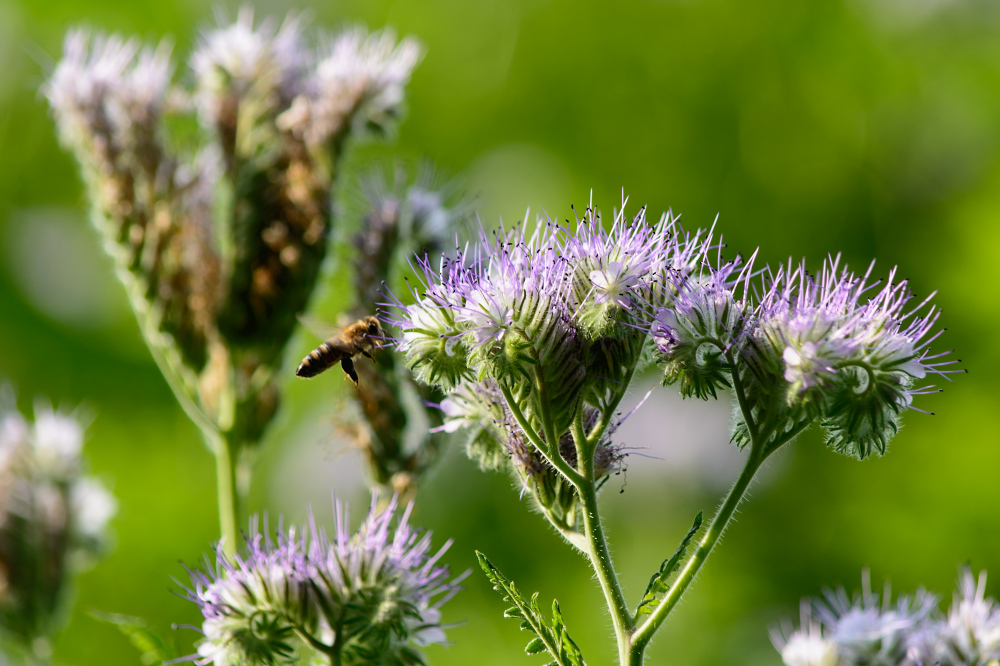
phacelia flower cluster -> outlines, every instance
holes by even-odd
[[[630,221],[619,211],[610,232],[604,230],[600,214],[591,206],[573,229],[542,218],[530,235],[522,226],[490,235],[483,231],[475,246],[443,260],[437,270],[426,261],[419,262],[424,281],[413,305],[400,306],[402,314],[397,323],[402,332],[401,348],[407,353],[407,360],[421,379],[450,391],[464,379],[478,382],[488,377],[505,388],[523,385],[534,398],[537,390],[526,385],[552,386],[549,398],[562,405],[556,407],[554,417],[563,430],[576,407],[576,399],[590,379],[615,380],[632,359],[596,359],[602,345],[638,339],[640,344],[648,326],[646,310],[658,278],[654,268],[666,246],[675,222],[667,216],[654,226],[646,223],[644,209]],[[587,368],[593,361],[606,363],[608,375],[589,378]]]
[[[600,213],[591,205],[574,225],[563,225],[541,217],[530,234],[522,225],[491,234],[481,231],[477,244],[442,259],[437,269],[425,258],[418,261],[422,284],[410,306],[397,302],[401,349],[418,380],[444,389],[445,430],[473,425],[469,451],[485,469],[506,467],[508,460],[523,487],[528,487],[546,510],[561,502],[567,515],[573,515],[572,491],[559,501],[543,487],[546,475],[561,476],[552,468],[556,456],[576,466],[576,449],[568,432],[575,419],[583,429],[595,425],[593,454],[604,461],[593,468],[598,479],[614,469],[621,458],[603,432],[613,420],[613,411],[640,359],[650,322],[649,303],[663,291],[664,254],[686,251],[687,244],[675,242],[675,219],[666,215],[656,224],[647,223],[644,209],[631,219],[617,211],[609,232],[604,229]],[[548,443],[543,451],[538,445],[543,437]]]
[[[794,631],[789,625],[772,632],[772,639],[786,666],[966,666],[994,664],[1000,657],[1000,608],[994,599],[985,597],[986,574],[982,572],[978,579],[966,568],[961,571],[953,604],[945,616],[938,609],[938,597],[923,590],[910,597],[901,597],[893,604],[888,587],[883,599],[870,591],[866,571],[863,593],[850,600],[843,589],[827,591],[824,598],[803,602],[801,627]]]
[[[117,511],[117,502],[100,481],[87,474],[82,451],[84,439],[83,427],[77,417],[55,410],[43,402],[36,403],[34,421],[30,422],[17,412],[11,396],[6,396],[0,410],[0,624],[4,631],[29,648],[36,641],[46,641],[52,636],[63,616],[62,609],[67,600],[73,573],[89,564],[106,550],[109,538],[107,524]]]
[[[421,283],[409,305],[395,299],[400,348],[416,379],[444,390],[445,430],[472,429],[468,451],[485,469],[511,465],[528,488],[543,470],[580,466],[577,450],[613,452],[605,430],[615,421],[614,411],[636,370],[653,361],[662,365],[665,384],[678,384],[683,397],[715,398],[719,390],[734,390],[738,405],[733,442],[754,445],[764,457],[818,420],[833,448],[860,458],[884,451],[914,397],[936,389],[918,383],[931,374],[946,375],[952,362],[928,351],[939,314],[928,298],[914,308],[906,281],[871,282],[871,269],[859,278],[831,258],[815,277],[803,265],[757,269],[755,252],[748,260],[725,260],[712,232],[686,233],[670,213],[649,225],[644,208],[631,219],[618,210],[608,230],[592,204],[575,224],[560,224],[541,216],[531,233],[522,225],[489,234],[482,230],[477,241],[434,265],[425,257],[416,261]],[[545,509],[551,505],[532,490]]]
[[[370,512],[356,533],[350,533],[347,507],[337,502],[335,533],[331,539],[310,519],[309,525],[278,530],[275,537],[254,531],[248,537],[244,554],[230,557],[219,546],[214,563],[207,561],[202,570],[189,571],[192,583],[186,597],[198,605],[204,617],[196,663],[224,665],[291,663],[316,654],[342,664],[423,664],[420,647],[446,641],[439,608],[459,590],[460,577],[449,579],[448,567],[437,563],[451,542],[432,554],[430,533],[421,534],[409,525],[410,506],[397,518],[396,498],[380,511],[374,495]]]

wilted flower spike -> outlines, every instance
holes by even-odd
[[[224,136],[235,132],[240,102],[252,101],[255,114],[283,107],[300,91],[308,58],[302,39],[302,19],[290,14],[279,28],[271,19],[265,19],[255,26],[254,13],[249,6],[240,9],[236,20],[228,24],[223,15],[218,18],[219,27],[204,31],[198,48],[189,61],[197,81],[197,99],[200,115],[207,127],[220,130]]]
[[[279,127],[301,137],[309,146],[326,146],[337,141],[357,118],[361,126],[386,131],[394,119],[400,115],[404,98],[404,88],[422,55],[422,50],[417,41],[409,37],[397,43],[395,35],[390,29],[370,34],[359,26],[333,38],[321,50],[314,72],[305,84],[305,90],[294,101],[291,107],[279,120]]]
[[[334,538],[329,539],[310,516],[308,526],[278,531],[275,538],[251,530],[244,556],[228,557],[219,546],[214,565],[207,561],[202,571],[190,571],[192,586],[187,595],[202,610],[204,639],[198,645],[198,664],[282,663],[293,660],[296,641],[302,640],[345,663],[394,663],[402,657],[416,656],[415,648],[445,641],[439,607],[459,590],[458,579],[448,580],[448,568],[436,563],[449,544],[432,555],[429,534],[421,535],[408,524],[410,507],[396,520],[396,498],[379,512],[374,495],[371,511],[356,533],[350,533],[347,506],[336,502]]]
[[[141,48],[137,41],[114,36],[92,35],[85,30],[75,29],[67,34],[64,44],[64,55],[42,89],[56,114],[63,141],[75,150],[101,155],[98,159],[114,162],[121,159],[120,152],[131,156],[147,168],[155,168],[157,148],[152,144],[172,74],[169,43],[163,42],[155,49]]]
[[[107,526],[117,509],[117,501],[96,478],[82,474],[86,464],[82,454],[84,428],[77,416],[55,410],[45,401],[36,401],[34,423],[30,422],[17,412],[14,396],[6,387],[0,387],[0,622],[6,642],[11,641],[30,651],[34,642],[49,640],[68,615],[66,610],[73,574],[86,567],[107,550],[109,536]]]

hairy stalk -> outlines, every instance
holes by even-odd
[[[597,489],[594,478],[594,455],[597,439],[592,443],[585,435],[581,420],[578,416],[571,429],[577,453],[579,470],[583,477],[582,481],[574,484],[583,504],[584,531],[587,541],[587,553],[602,588],[614,625],[621,663],[625,664],[631,648],[631,635],[634,630],[634,624],[612,562],[601,522],[597,498]]]
[[[741,411],[743,415],[752,439],[756,439],[758,435],[757,427],[752,416],[752,411],[745,395],[745,391],[731,348],[725,352],[726,358],[730,366],[733,379],[733,386]]]
[[[544,442],[534,430],[519,407],[510,390],[502,381],[497,383],[512,414],[527,438],[538,450],[542,454],[546,461],[566,477],[574,486],[583,481],[582,476],[575,470],[559,455],[552,457]],[[558,454],[558,446],[555,453]]]
[[[593,481],[592,460],[589,465],[590,473],[585,481],[577,486],[584,508],[584,530],[587,540],[587,552],[599,581],[611,614],[617,640],[620,663],[627,664],[632,647],[631,642],[634,626],[629,610],[610,556],[599,513],[596,487]]]
[[[732,353],[728,351],[727,359],[730,363],[733,386],[744,418],[751,434],[752,443],[744,468],[698,544],[697,550],[687,562],[668,592],[645,622],[636,629],[632,637],[632,649],[628,665],[636,666],[642,663],[644,650],[656,632],[691,584],[724,532],[736,509],[744,497],[756,473],[764,461],[776,448],[799,432],[800,428],[768,447],[767,442],[771,432],[770,424],[767,419],[759,431],[753,420],[750,407],[745,397],[744,387],[737,367],[733,361]]]
[[[646,621],[636,629],[633,635],[630,658],[621,664],[637,665],[642,663],[643,653],[653,635],[679,601],[698,573],[725,530],[737,507],[742,500],[755,474],[766,457],[756,443],[751,450],[743,470],[723,503],[718,510],[707,531],[698,543],[698,547],[693,556],[689,559],[669,591]]]

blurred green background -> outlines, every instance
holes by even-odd
[[[858,588],[863,566],[904,593],[923,584],[950,597],[957,565],[966,562],[1000,576],[1000,394],[993,382],[1000,372],[1000,285],[995,267],[1000,248],[1000,5],[990,0],[782,0],[474,1],[357,0],[307,5],[316,25],[332,28],[356,21],[419,36],[428,51],[410,87],[409,114],[394,145],[356,147],[349,158],[355,169],[380,156],[428,157],[463,177],[485,224],[519,219],[527,205],[565,218],[590,197],[607,212],[628,193],[631,208],[673,209],[689,227],[710,225],[717,214],[731,251],[760,253],[771,264],[807,255],[812,267],[836,251],[858,269],[877,256],[880,275],[896,264],[921,296],[937,288],[947,331],[940,345],[956,348],[970,371],[942,394],[920,399],[937,417],[912,412],[885,458],[859,463],[825,450],[817,433],[811,431],[774,462],[695,585],[648,653],[650,664],[779,664],[766,630],[826,584]],[[161,627],[198,621],[195,606],[171,594],[183,562],[194,563],[217,535],[213,461],[158,374],[85,216],[87,206],[74,161],[60,149],[38,88],[60,51],[64,30],[79,23],[156,40],[170,34],[182,59],[213,12],[209,3],[186,0],[145,4],[120,0],[0,1],[0,373],[15,385],[25,408],[38,393],[95,415],[86,444],[92,469],[113,486],[120,503],[114,553],[80,578],[72,618],[56,644],[56,662],[68,664],[133,664],[138,658],[124,637],[85,614],[91,608],[143,616]],[[726,445],[728,405],[686,405],[662,388],[621,434],[634,451],[626,475],[609,484],[603,498],[613,550],[631,599],[638,598],[651,571],[672,551],[697,510],[713,510],[740,456]],[[456,541],[447,558],[455,572],[475,566],[473,549],[482,550],[523,589],[560,599],[571,631],[592,664],[611,663],[611,625],[584,561],[567,550],[502,477],[484,475],[455,450],[420,491],[416,522]],[[336,376],[296,383],[290,372],[285,407],[265,446],[253,487],[252,508],[300,519],[308,502],[328,521],[330,490],[354,501],[355,516],[368,504],[360,463],[333,434],[332,415],[347,385]],[[543,663],[519,653],[528,637],[501,616],[503,604],[476,572],[445,612],[455,645],[428,651],[434,665]],[[316,308],[332,315],[344,302],[330,286]],[[304,335],[292,351],[289,367],[316,342]],[[286,5],[261,2],[257,16],[285,14]],[[176,635],[188,650],[196,634],[181,630]]]

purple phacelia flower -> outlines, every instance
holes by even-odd
[[[789,407],[820,416],[830,445],[837,450],[864,458],[874,450],[883,454],[889,439],[898,431],[901,413],[912,405],[913,397],[935,390],[933,386],[916,387],[916,382],[929,374],[948,375],[953,361],[940,359],[948,354],[931,355],[927,347],[939,334],[931,334],[940,314],[927,298],[911,311],[906,308],[912,297],[905,281],[894,282],[895,270],[881,288],[870,282],[872,267],[860,278],[839,265],[839,257],[828,259],[818,277],[807,274],[804,265],[781,267],[758,306],[756,331],[747,347],[748,362],[761,373],[772,372],[785,382],[784,395]]]
[[[354,663],[358,658],[420,660],[415,648],[445,641],[439,607],[458,591],[461,577],[449,580],[448,568],[437,563],[451,542],[432,554],[429,532],[422,535],[409,525],[410,506],[396,519],[397,499],[379,512],[373,495],[371,511],[355,534],[350,532],[346,505],[337,502],[335,535],[331,540],[310,516],[308,527],[279,529],[275,538],[252,530],[243,555],[227,556],[220,543],[214,562],[206,561],[202,571],[190,571],[192,585],[186,596],[200,607],[204,618],[196,662],[202,664],[284,663],[293,660],[301,646]]]
[[[592,204],[585,210],[583,219],[577,219],[575,233],[565,233],[562,251],[571,268],[573,308],[574,317],[582,331],[591,339],[605,336],[616,324],[626,321],[633,323],[647,311],[652,296],[654,283],[663,275],[655,270],[665,259],[675,226],[675,219],[666,214],[656,226],[647,224],[645,206],[630,221],[624,214],[626,200],[622,200],[622,208],[616,212],[610,231],[604,231],[601,215]]]
[[[683,397],[715,398],[717,389],[730,386],[726,356],[738,343],[746,331],[746,320],[749,308],[747,284],[753,269],[755,255],[744,265],[740,259],[713,267],[706,261],[699,271],[673,270],[668,275],[667,305],[656,310],[650,334],[665,367],[664,384],[678,383]],[[709,235],[705,240],[706,246],[712,241]]]

